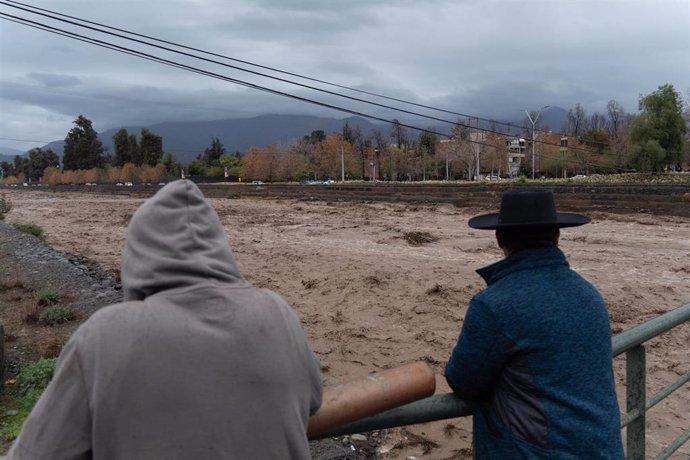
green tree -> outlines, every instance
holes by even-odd
[[[219,158],[219,163],[222,168],[227,168],[228,176],[230,178],[236,178],[240,177],[240,175],[242,164],[242,160],[240,155],[237,153],[233,155],[222,154]]]
[[[9,162],[5,161],[1,161],[3,162],[0,162],[0,178],[10,176],[12,172],[12,166]]]
[[[419,136],[419,145],[420,149],[425,149],[431,156],[435,155],[436,149],[436,145],[438,141],[438,135],[432,132],[426,131],[422,131]]]
[[[198,176],[203,175],[205,174],[205,170],[202,163],[199,160],[195,159],[191,161],[187,167],[187,172],[188,176]]]
[[[126,163],[133,162],[138,149],[138,145],[136,141],[136,137],[132,136],[134,143],[130,138],[130,136],[125,128],[121,128],[112,136],[115,152],[112,164],[116,166],[122,166]]]
[[[143,156],[137,138],[136,134],[129,134],[127,140],[127,148],[131,158],[130,162],[133,164],[140,165],[144,164]]]
[[[66,170],[89,169],[102,166],[104,162],[104,148],[92,126],[92,122],[81,114],[73,122],[74,126],[69,132],[66,138],[63,153],[63,166]]]
[[[134,163],[139,166],[143,164],[154,166],[161,161],[163,154],[163,148],[162,137],[150,132],[147,128],[142,128],[140,136],[139,145],[141,163]]]
[[[639,106],[640,114],[634,118],[631,133],[631,141],[634,146],[640,145],[640,151],[649,151],[652,145],[649,141],[657,141],[664,153],[652,167],[651,169],[659,171],[665,166],[678,164],[684,159],[686,146],[684,138],[687,128],[682,115],[683,107],[682,98],[670,83],[659,87],[657,91],[645,96],[640,97]],[[652,150],[656,150],[655,146]]]
[[[608,134],[605,128],[602,127],[596,130],[591,129],[584,133],[580,140],[583,144],[588,146],[595,150],[598,154],[602,154],[608,147]]]
[[[58,167],[60,162],[57,154],[50,149],[43,150],[40,148],[35,148],[30,151],[24,172],[27,178],[34,181],[38,181],[43,175],[44,170],[48,167]]]
[[[314,130],[316,131],[312,131],[310,135],[304,137],[306,141],[307,140],[313,145],[314,145],[325,140],[326,139],[326,135],[324,131],[322,130]]]
[[[634,144],[628,156],[628,164],[639,171],[646,171],[657,170],[659,165],[662,164],[666,155],[666,151],[661,146],[657,140],[647,140],[646,142]]]
[[[205,166],[210,166],[216,164],[220,157],[225,153],[225,149],[223,145],[218,138],[213,137],[212,140],[211,146],[206,148],[201,159]]]
[[[168,152],[163,155],[162,162],[166,169],[168,175],[174,178],[180,178],[181,174],[181,164],[177,160],[173,153]]]
[[[26,175],[26,171],[28,164],[28,159],[22,156],[16,155],[13,161],[13,170],[11,175],[18,176],[21,174]]]

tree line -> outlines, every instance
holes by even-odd
[[[14,177],[14,182],[37,181],[49,171],[50,183],[70,183],[76,179],[93,178],[86,182],[107,181],[112,182],[137,181],[148,182],[184,176],[206,176],[231,180],[294,181],[314,179],[379,180],[471,179],[486,175],[531,174],[530,125],[526,117],[521,134],[503,132],[497,122],[481,128],[474,120],[458,120],[447,140],[430,129],[414,135],[394,119],[389,136],[375,128],[366,137],[358,127],[346,123],[340,133],[327,133],[317,130],[285,144],[249,148],[246,153],[228,153],[218,138],[212,138],[209,146],[187,165],[180,164],[172,153],[164,153],[162,137],[145,128],[137,135],[122,128],[113,135],[113,155],[106,152],[89,119],[79,114],[66,137],[61,170],[59,158],[51,149],[33,148],[26,157],[15,156],[13,163],[0,162],[2,178]],[[639,114],[628,114],[615,99],[608,102],[605,113],[595,112],[589,116],[579,103],[569,110],[561,133],[544,133],[538,121],[535,127],[535,167],[540,174],[558,177],[584,172],[601,173],[635,170],[645,172],[677,169],[688,157],[687,121],[690,117],[690,109],[672,85],[666,84],[647,95],[639,96]],[[520,136],[530,139],[520,152],[524,158],[517,167],[511,164],[506,145]],[[81,176],[68,171],[82,171]]]

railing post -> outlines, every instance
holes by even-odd
[[[638,417],[627,426],[627,458],[630,460],[645,460],[645,429],[646,413],[645,409],[646,399],[646,364],[645,349],[643,345],[638,345],[626,352],[626,376],[627,398],[627,412],[635,411]]]

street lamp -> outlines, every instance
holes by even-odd
[[[537,114],[534,120],[532,120],[531,116],[527,110],[524,110],[529,119],[532,124],[532,162],[532,179],[535,179],[535,154],[534,137],[535,125],[537,122],[542,110],[550,107],[550,105],[546,105],[541,108]]]

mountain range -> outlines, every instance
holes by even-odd
[[[306,115],[263,115],[250,118],[187,122],[165,122],[147,126],[127,126],[123,127],[131,134],[139,134],[143,127],[162,137],[164,151],[173,153],[179,162],[188,163],[210,145],[213,137],[218,138],[228,153],[240,152],[244,154],[251,146],[262,147],[271,144],[284,144],[309,134],[314,131],[322,130],[326,133],[341,133],[346,122],[353,129],[358,127],[366,138],[374,129],[378,129],[390,139],[391,125],[383,123],[376,123],[360,117],[329,118]],[[541,129],[561,130],[565,124],[567,112],[560,107],[552,107],[542,112]],[[114,152],[112,137],[121,128],[115,128],[98,133],[100,140],[110,153]],[[402,122],[407,124],[432,129],[441,134],[447,134],[450,130],[450,125],[436,126],[430,125],[428,121]],[[0,161],[12,161],[15,155],[22,154],[17,150],[0,149]],[[49,148],[61,156],[64,144],[63,139],[49,143],[42,148]],[[511,123],[520,126],[526,126],[522,118]],[[481,123],[481,127],[488,127],[488,123]],[[511,133],[516,133],[520,129],[512,129]]]

